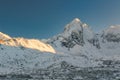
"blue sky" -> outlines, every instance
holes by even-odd
[[[80,18],[82,22],[86,23],[96,32],[97,32],[111,25],[116,25],[120,24],[120,0],[0,0],[0,31],[10,35],[10,36],[15,37],[37,38],[48,38],[53,36],[63,31],[65,25],[75,18]]]

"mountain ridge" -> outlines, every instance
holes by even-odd
[[[107,69],[110,73],[112,71],[108,69],[114,67],[115,68],[112,72],[120,68],[119,66],[120,60],[120,43],[119,30],[113,28],[119,28],[119,26],[115,26],[111,28],[111,27],[106,30],[104,30],[101,34],[97,34],[92,31],[88,25],[82,22],[77,18],[75,18],[75,19],[65,26],[65,28],[63,32],[51,38],[43,40],[32,39],[18,38],[12,38],[7,35],[3,33],[0,33],[0,76],[4,74],[7,75],[16,76],[16,74],[21,76],[21,74],[26,75],[26,74],[33,77],[33,78],[40,77],[40,73],[44,78],[43,80],[47,77],[51,78],[51,77],[55,78],[63,75],[67,75],[69,76],[64,76],[65,78],[66,79],[72,75],[74,79],[78,78],[79,79],[84,78],[83,80],[87,80],[85,79],[87,78],[83,76],[92,77],[91,76],[91,73],[93,75],[94,71],[94,67],[98,72],[97,74],[97,71],[94,75],[98,75],[102,75],[102,73],[99,74],[99,71],[103,70],[106,74],[107,73]],[[81,71],[88,73],[86,75],[79,77],[77,77],[84,74]],[[110,34],[111,32],[113,33],[117,30],[118,30],[117,34]],[[77,74],[71,74],[75,72],[79,73]],[[61,78],[57,80],[61,80],[63,78]],[[114,29],[113,32],[110,30]],[[89,69],[91,72],[89,74]],[[114,80],[112,79],[107,79],[110,80]],[[94,78],[96,80],[96,76]],[[38,76],[33,76],[36,75]]]
[[[1,32],[0,33],[0,43],[4,45],[13,46],[19,46],[17,47],[22,46],[28,48],[29,48],[38,50],[42,52],[46,51],[44,52],[59,53],[57,52],[63,53],[59,50],[62,50],[64,51],[65,47],[68,54],[69,53],[71,52],[69,50],[73,48],[79,48],[83,47],[82,48],[89,45],[89,46],[93,46],[94,48],[94,46],[99,49],[101,48],[101,44],[107,40],[108,42],[113,41],[118,41],[118,42],[120,41],[120,37],[119,36],[118,37],[119,33],[116,37],[109,33],[108,32],[116,33],[116,29],[118,34],[119,32],[120,27],[119,29],[119,27],[120,25],[115,26],[111,26],[107,29],[102,32],[101,34],[97,34],[93,31],[90,28],[86,23],[80,22],[82,21],[78,18],[74,18],[76,19],[73,19],[70,23],[66,25],[63,32],[51,38],[43,40],[32,39],[18,38],[12,38],[6,34],[5,34]],[[99,35],[101,36],[98,36]]]

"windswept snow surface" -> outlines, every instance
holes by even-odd
[[[96,66],[98,65],[92,62],[95,62],[84,57],[77,56],[73,56],[62,54],[55,54],[44,52],[44,55],[43,53],[36,50],[29,49],[21,47],[13,47],[1,45],[0,48],[0,74],[18,73],[29,73],[34,69],[45,68],[51,65],[52,64],[57,63],[57,64],[63,61],[65,61],[76,66],[85,67],[90,66],[88,67],[92,66]]]

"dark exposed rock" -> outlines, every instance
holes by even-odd
[[[61,45],[67,47],[68,48],[72,48],[77,44],[81,46],[83,46],[85,42],[84,43],[83,36],[83,32],[81,31],[77,32],[79,33],[75,32],[72,32],[70,36],[69,37],[64,39],[64,41],[61,41]]]

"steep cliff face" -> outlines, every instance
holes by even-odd
[[[70,48],[68,47],[72,47],[71,48],[76,44],[77,44],[81,46],[83,46],[85,43],[85,41],[93,40],[95,38],[95,34],[94,33],[89,27],[87,24],[83,23],[77,18],[75,18],[72,22],[66,25],[64,30],[63,33],[60,34],[54,37],[53,36],[53,40],[52,38],[51,41],[54,40],[52,41],[56,40],[54,39],[62,41],[63,43],[62,42],[63,46]],[[68,45],[71,44],[71,46]]]
[[[100,49],[100,46],[99,41],[96,35],[90,28],[87,24],[83,23],[77,18],[75,18],[75,19],[65,26],[65,27],[64,31],[60,34],[59,34],[48,40],[48,43],[52,45],[55,49],[57,53],[62,53],[74,55],[86,55],[90,57],[91,55],[95,56],[96,54],[93,53],[98,53],[97,55],[99,55],[99,54],[98,50],[96,49]]]

